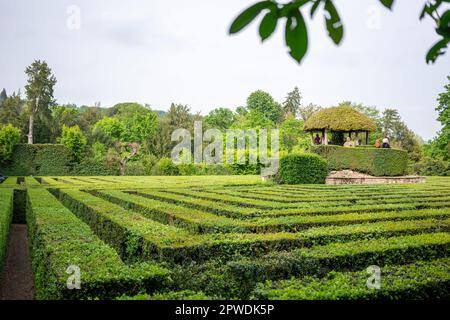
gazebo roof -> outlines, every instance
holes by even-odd
[[[312,115],[304,124],[304,130],[307,131],[321,130],[326,129],[332,131],[375,131],[376,127],[373,120],[349,106],[343,106],[339,107],[333,107],[320,110]]]

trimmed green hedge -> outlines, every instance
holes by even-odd
[[[279,300],[320,300],[363,299],[450,299],[450,258],[442,258],[430,262],[424,261],[419,261],[413,264],[400,266],[387,266],[382,269],[381,290],[369,289],[367,285],[368,274],[366,270],[348,273],[332,272],[322,279],[318,279],[314,277],[306,277],[299,279],[293,279],[276,282],[268,282],[264,284],[259,284],[253,298],[264,300],[270,299]]]
[[[406,151],[397,149],[369,148],[354,148],[329,145],[321,145],[319,146],[312,146],[311,151],[321,156],[327,160],[329,169],[332,170],[338,170],[349,169],[360,172],[369,174],[375,176],[397,176],[405,174],[407,167],[408,156]]]
[[[79,162],[74,165],[72,171],[72,175],[79,176],[115,176],[119,174],[119,171],[117,167],[108,167],[105,163],[97,161],[91,158],[84,158]]]
[[[26,144],[18,144],[15,149],[11,160],[0,166],[0,173],[7,176],[21,176],[38,175],[42,176],[53,175],[69,175],[71,171],[73,159],[73,155],[71,151],[63,145],[51,144],[36,144],[32,145]]]
[[[0,193],[0,276],[1,276],[8,243],[8,236],[13,214],[13,189],[2,189]]]
[[[450,252],[450,233],[433,233],[429,234],[410,235],[395,237],[338,243],[333,243],[322,246],[314,246],[308,249],[303,248],[287,252],[272,253],[261,258],[253,259],[244,259],[227,263],[229,273],[237,282],[241,283],[244,295],[240,298],[246,298],[245,294],[251,292],[257,283],[269,280],[279,280],[286,279],[296,276],[323,276],[332,271],[355,271],[373,265],[383,266],[393,264],[405,264],[423,260],[439,259],[447,256]]]
[[[277,180],[282,183],[293,184],[320,184],[325,182],[325,179],[328,173],[327,162],[319,156],[315,154],[292,154],[282,158],[280,162],[280,167]]]
[[[90,228],[67,209],[52,195],[46,189],[30,188],[28,192],[27,207],[27,216],[35,287],[37,299],[112,299],[124,294],[133,295],[146,292],[150,293],[165,287],[169,280],[169,271],[154,264],[144,263],[133,265],[127,265],[123,263],[115,250],[104,243],[92,232]],[[80,289],[69,290],[66,284],[70,274],[66,273],[67,268],[72,265],[80,267],[81,285]]]

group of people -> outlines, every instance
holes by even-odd
[[[382,142],[380,142],[380,139],[377,139],[375,143],[375,148],[391,148],[390,145],[389,139],[386,137],[382,139]],[[347,137],[345,142],[343,146],[346,147],[353,147],[358,146],[360,145],[360,141],[357,136],[353,141],[350,137]],[[323,144],[323,140],[317,133],[313,141],[315,145],[319,145]]]
[[[386,136],[382,141],[382,142],[381,144],[379,139],[376,140],[375,145],[376,148],[390,148],[390,145],[389,140]]]

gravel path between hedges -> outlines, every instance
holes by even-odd
[[[12,224],[10,231],[10,235],[5,264],[0,284],[0,300],[32,300],[34,296],[34,289],[31,264],[31,260],[28,245],[27,228],[25,224]]]

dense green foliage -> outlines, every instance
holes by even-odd
[[[438,98],[438,105],[435,110],[439,113],[438,120],[442,125],[442,129],[434,139],[424,146],[424,151],[427,156],[432,158],[441,160],[445,161],[450,165],[450,83],[444,87],[445,91],[440,94]],[[448,77],[449,82],[450,81],[450,77]]]
[[[62,135],[60,141],[61,144],[65,146],[72,151],[76,160],[78,161],[81,159],[85,149],[87,141],[86,138],[78,126],[68,127],[64,125],[62,128]]]
[[[29,228],[34,279],[37,299],[110,299],[125,294],[136,294],[144,290],[144,292],[151,292],[164,287],[168,279],[168,271],[155,265],[144,263],[132,266],[125,265],[114,250],[107,246],[94,235],[87,225],[82,222],[59,203],[46,189],[29,189],[28,194],[27,219]],[[79,291],[66,288],[70,273],[65,272],[71,266],[78,266],[80,270],[81,282]]]
[[[402,150],[393,149],[363,148],[352,148],[328,145],[329,146],[322,145],[320,146],[312,146],[311,151],[320,155],[326,159],[330,170],[337,170],[350,169],[356,171],[365,173],[376,176],[397,176],[402,175],[406,172],[407,164],[407,152]]]
[[[2,189],[0,193],[0,276],[2,272],[5,259],[9,233],[10,225],[12,220],[13,214],[13,189]]]
[[[73,162],[73,154],[69,149],[62,145],[42,144],[44,145],[36,144],[32,145],[24,144],[18,144],[15,149],[11,160],[0,166],[0,172],[5,175],[9,176],[38,175],[70,175]]]
[[[327,162],[319,156],[314,154],[292,154],[284,157],[280,160],[279,179],[281,183],[292,184],[317,184],[324,183],[325,179],[328,174],[328,169]]]
[[[443,128],[436,138],[423,146],[423,141],[402,120],[398,111],[394,109],[379,110],[375,107],[345,101],[332,108],[323,109],[313,104],[302,105],[302,95],[297,87],[288,93],[282,105],[267,92],[257,90],[248,96],[246,104],[233,110],[229,108],[216,108],[204,116],[192,112],[187,105],[172,103],[168,111],[153,110],[146,104],[125,102],[106,108],[97,103],[93,106],[78,106],[74,104],[57,105],[52,96],[55,80],[48,65],[44,62],[36,61],[27,72],[30,82],[27,86],[27,96],[23,97],[19,92],[8,95],[3,89],[0,104],[0,123],[6,125],[11,124],[20,130],[19,142],[26,143],[30,120],[30,108],[36,104],[39,96],[39,105],[33,119],[33,142],[38,143],[64,143],[74,155],[65,160],[68,164],[54,170],[28,170],[26,165],[21,165],[11,160],[0,165],[2,170],[0,174],[10,174],[21,175],[50,173],[56,175],[155,175],[260,174],[262,164],[226,164],[216,165],[187,163],[176,167],[168,161],[177,142],[170,139],[176,129],[185,128],[192,136],[195,121],[203,121],[203,133],[214,128],[224,132],[229,129],[251,130],[266,129],[279,129],[280,156],[308,151],[312,138],[305,131],[312,122],[319,129],[326,128],[351,129],[373,129],[369,136],[369,144],[373,145],[385,137],[389,138],[392,148],[407,150],[408,156],[407,174],[447,175],[449,164],[448,101],[448,92],[444,92],[439,96],[437,109]],[[329,141],[333,144],[342,145],[346,137],[340,132],[329,133]],[[11,147],[2,148],[0,142],[0,153],[7,152],[9,158]],[[14,135],[8,132],[6,139],[15,140]],[[24,160],[35,157],[31,154],[25,155]],[[162,163],[168,169],[161,170],[159,159]],[[358,139],[364,143],[365,139],[359,134]],[[352,132],[351,138],[356,140],[356,133]],[[203,149],[208,144],[204,140]]]
[[[316,130],[321,131],[319,130],[325,129],[335,131],[376,131],[376,126],[372,119],[359,112],[350,106],[339,106],[337,107],[327,108],[319,111],[312,115],[305,123],[305,130],[311,131]]]
[[[16,128],[10,124],[5,126],[0,125],[0,163],[4,163],[9,160],[10,160],[13,154],[13,151],[16,145],[19,141],[20,135],[20,130]]]
[[[239,298],[278,299],[362,299],[447,298],[448,290],[450,211],[449,178],[430,178],[426,184],[409,185],[405,184],[358,186],[303,185],[299,186],[261,183],[259,177],[58,177],[25,178],[23,182],[28,194],[28,220],[38,299],[109,298],[132,299],[234,299]],[[65,284],[70,275],[65,271],[69,265],[79,265],[81,269],[82,290],[67,290]],[[369,276],[364,269],[374,264],[381,268],[381,290],[367,290],[366,281]],[[11,190],[17,179],[10,178],[0,185],[2,191]]]
[[[34,121],[38,116],[42,119],[48,120],[50,117],[50,112],[49,107],[55,105],[55,100],[53,96],[54,92],[54,87],[56,83],[56,79],[51,69],[45,61],[35,60],[31,65],[27,67],[25,72],[28,77],[27,84],[25,87],[27,100],[28,100],[29,127],[28,136],[28,143],[33,145],[34,139]]]

